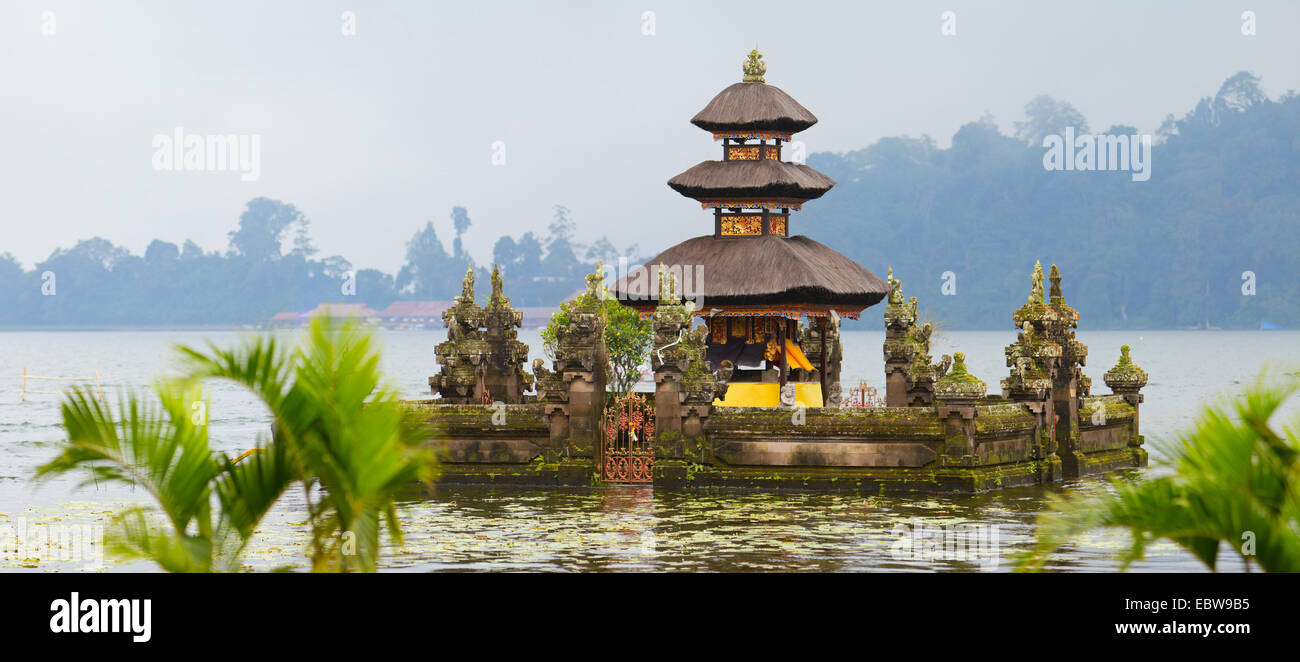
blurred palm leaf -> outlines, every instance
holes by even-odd
[[[1300,572],[1300,444],[1293,426],[1280,433],[1272,428],[1272,419],[1280,407],[1300,389],[1300,381],[1291,376],[1275,376],[1266,372],[1237,398],[1204,408],[1191,432],[1160,448],[1172,459],[1174,474],[1134,483],[1112,482],[1112,493],[1089,499],[1054,499],[1051,510],[1040,518],[1035,548],[1018,560],[1021,570],[1041,570],[1052,552],[1086,531],[1104,527],[1127,528],[1133,542],[1120,558],[1123,569],[1142,557],[1148,544],[1165,538],[1186,549],[1213,570],[1217,565],[1220,549],[1225,546],[1240,555],[1248,566],[1253,562],[1268,571]]]
[[[70,392],[62,407],[68,438],[59,456],[38,470],[38,478],[88,468],[91,481],[104,480],[140,485],[149,491],[171,523],[171,533],[151,527],[144,511],[131,510],[120,519],[122,535],[112,546],[119,554],[152,559],[168,571],[232,570],[264,517],[295,481],[302,486],[312,527],[312,570],[374,570],[378,562],[381,524],[396,542],[402,536],[394,503],[400,492],[415,481],[431,482],[437,471],[432,451],[424,447],[420,428],[393,388],[381,384],[380,355],[372,336],[356,322],[335,323],[318,317],[305,333],[300,348],[288,353],[271,337],[254,337],[229,350],[209,344],[206,350],[180,347],[184,379],[156,384],[157,406],[134,392],[122,397],[116,417],[89,391]],[[211,378],[226,379],[245,387],[265,404],[274,418],[272,438],[237,463],[209,449],[202,381]],[[214,529],[212,506],[214,496],[220,507]],[[320,484],[319,498],[313,503],[313,486]]]

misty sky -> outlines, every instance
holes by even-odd
[[[649,255],[688,237],[712,232],[711,215],[666,187],[666,179],[720,151],[689,119],[725,86],[740,80],[743,56],[757,44],[768,63],[767,81],[786,90],[821,119],[802,135],[809,152],[858,150],[885,136],[929,134],[943,147],[959,127],[988,111],[1008,134],[1028,99],[1043,93],[1075,104],[1095,131],[1123,123],[1153,133],[1167,113],[1183,114],[1239,69],[1254,71],[1270,98],[1300,87],[1300,4],[1293,2],[1008,2],[632,2],[333,2],[49,2],[3,2],[0,18],[0,251],[12,253],[29,268],[55,249],[98,234],[139,254],[153,238],[223,250],[245,202],[259,195],[291,202],[308,215],[321,255],[343,254],[357,267],[397,271],[411,234],[430,219],[450,247],[452,205],[465,205],[474,223],[465,241],[473,257],[485,263],[498,236],[545,230],[554,203],[570,207],[582,241],[607,233],[619,248],[635,242]],[[180,128],[195,134],[260,134],[261,177],[248,183],[235,172],[158,172],[152,167],[153,137]],[[957,36],[940,36],[940,14],[956,11]],[[1241,36],[1243,10],[1257,15],[1257,36]],[[343,11],[356,14],[356,36],[341,34]],[[506,144],[506,166],[492,166],[492,143]],[[645,11],[654,12],[654,36],[643,35]],[[41,33],[52,11],[54,35]]]

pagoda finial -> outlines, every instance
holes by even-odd
[[[764,63],[762,54],[755,47],[748,55],[747,60],[743,65],[743,70],[744,74],[743,82],[750,83],[765,83],[766,64]]]

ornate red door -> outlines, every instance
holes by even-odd
[[[613,405],[605,409],[602,415],[601,479],[605,481],[627,483],[649,483],[653,481],[654,447],[654,410],[645,397],[635,393],[629,393],[616,397]]]

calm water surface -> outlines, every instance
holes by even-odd
[[[382,567],[393,570],[674,570],[737,571],[1009,570],[1011,557],[1030,543],[1036,519],[1050,494],[1104,490],[1104,481],[1086,479],[1058,486],[1011,489],[975,496],[872,497],[826,494],[693,493],[627,487],[563,491],[443,490],[401,505],[405,541],[388,547]],[[80,477],[31,483],[34,468],[55,454],[53,443],[61,437],[57,395],[29,394],[27,403],[19,403],[23,366],[33,375],[79,377],[106,375],[106,393],[129,386],[144,387],[168,369],[172,344],[233,343],[239,332],[99,331],[95,332],[0,332],[0,527],[21,521],[30,526],[104,524],[125,505],[149,502],[145,495],[117,486],[79,485]],[[1152,444],[1186,429],[1199,403],[1251,381],[1266,361],[1300,362],[1300,332],[1081,332],[1079,338],[1090,347],[1089,373],[1098,392],[1106,391],[1101,378],[1125,343],[1132,345],[1134,360],[1151,374],[1142,411],[1142,428],[1152,455],[1152,468],[1127,474],[1132,481],[1162,470],[1162,459]],[[247,449],[266,433],[269,415],[256,401],[232,385],[212,383],[210,419],[213,447],[235,454]],[[244,559],[255,569],[302,565],[307,536],[300,493],[291,491],[264,524]],[[435,371],[433,347],[444,335],[433,331],[385,331],[385,370],[409,398],[427,397],[427,377]],[[970,370],[994,390],[1006,372],[1002,348],[1014,339],[1014,331],[1000,332],[948,332],[933,339],[934,355],[964,350]],[[882,387],[882,331],[847,331],[843,379],[846,389],[860,380]],[[1084,538],[1054,557],[1053,569],[1110,571],[1127,540],[1122,534],[1101,533]],[[0,549],[0,568],[29,571],[152,570],[147,564],[26,561]],[[933,554],[933,544],[907,548],[920,532],[954,531],[963,540],[987,543],[974,554]],[[1135,570],[1202,570],[1200,563],[1168,544],[1154,548]],[[539,355],[538,332],[524,329],[520,336]],[[29,383],[29,388],[56,389],[51,383]]]

